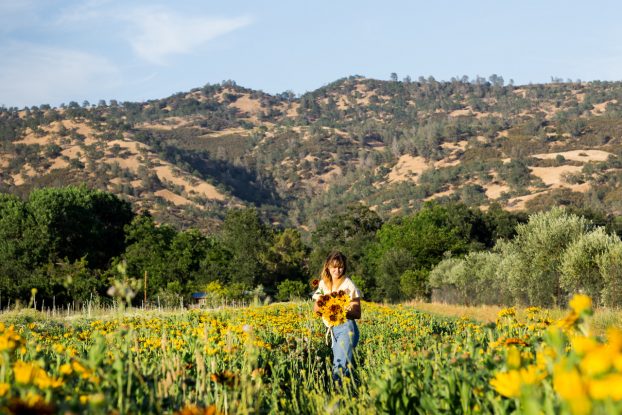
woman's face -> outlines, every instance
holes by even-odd
[[[331,263],[328,267],[328,269],[332,279],[338,279],[342,277],[344,272],[344,269],[343,264],[335,263]]]

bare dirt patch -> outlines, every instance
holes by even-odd
[[[563,175],[568,174],[581,172],[582,168],[581,166],[557,166],[555,167],[530,167],[531,173],[536,176],[540,178],[547,186],[556,187],[568,187],[568,184],[564,185]]]
[[[226,199],[214,186],[204,181],[196,179],[196,184],[194,184],[188,179],[180,175],[180,170],[174,170],[170,164],[163,164],[165,165],[154,167],[153,169],[156,173],[159,179],[163,181],[167,181],[180,186],[189,194],[194,193],[199,194],[208,199],[222,201]]]
[[[17,186],[23,185],[25,181],[24,178],[21,173],[19,173],[11,175],[13,182],[14,185]]]
[[[460,150],[464,151],[468,145],[468,141],[466,140],[461,140],[463,141],[455,142],[446,142],[441,144],[441,147],[445,149],[454,150]]]
[[[417,182],[421,173],[431,167],[429,162],[423,157],[419,156],[415,157],[408,155],[401,156],[396,164],[388,175],[388,180],[390,183],[410,180]]]
[[[55,158],[52,164],[49,169],[52,170],[59,169],[63,169],[69,167],[69,163],[67,161],[60,157],[56,158]]]
[[[342,175],[342,170],[340,166],[334,166],[331,170],[318,176],[318,178],[322,180],[326,183],[330,182],[339,177]]]
[[[537,154],[530,156],[539,159],[553,159],[560,155],[568,160],[584,162],[595,161],[606,161],[609,157],[614,154],[604,151],[600,150],[589,150],[575,150],[563,152],[551,153]]]
[[[258,114],[261,110],[261,104],[259,100],[251,98],[248,94],[244,94],[239,97],[232,103],[228,105],[236,108],[242,112],[247,114],[254,115]]]
[[[66,128],[70,130],[74,130],[78,133],[85,136],[87,138],[92,138],[95,134],[94,130],[89,126],[83,123],[77,123],[72,120],[63,120],[62,122]]]
[[[5,169],[9,167],[10,163],[10,158],[4,155],[0,155],[0,168]]]
[[[298,109],[300,106],[300,104],[298,103],[292,103],[289,109],[287,110],[286,115],[289,117],[296,117],[298,114]]]
[[[137,125],[141,128],[146,128],[160,130],[170,130],[181,127],[190,123],[191,118],[184,118],[176,116],[172,116],[174,117],[169,117],[149,122],[145,122]]]
[[[218,131],[215,131],[208,134],[202,136],[202,138],[215,138],[230,135],[236,135],[249,136],[251,131],[240,127],[237,128],[231,128]]]
[[[541,195],[546,194],[549,190],[544,191],[527,195],[520,196],[509,199],[506,205],[506,210],[512,211],[525,210],[525,206],[527,202]]]
[[[118,163],[121,168],[129,170],[136,174],[141,163],[136,157],[120,158],[116,158],[106,158],[105,161],[108,164],[112,165]]]
[[[47,131],[45,135],[38,136],[29,128],[28,128],[22,139],[14,142],[16,144],[33,145],[37,144],[43,146],[50,144],[55,141]]]
[[[615,99],[607,101],[606,101],[602,103],[596,104],[593,105],[593,110],[592,108],[591,113],[594,115],[598,115],[602,114],[606,112],[606,108],[609,103],[616,104],[619,102]]]
[[[510,191],[510,187],[508,185],[499,183],[493,183],[485,185],[485,194],[488,199],[495,199],[499,198],[502,194]]]
[[[18,186],[24,184],[26,180],[27,179],[36,175],[36,172],[31,165],[27,163],[27,164],[24,165],[19,173],[11,175],[14,185]]]
[[[474,115],[472,110],[471,107],[465,107],[467,108],[452,111],[447,114],[451,117],[468,116]]]
[[[162,189],[155,192],[154,194],[172,203],[177,206],[187,205],[195,203],[181,196],[174,193],[167,189]]]
[[[84,150],[77,145],[73,145],[68,147],[61,151],[61,154],[71,159],[79,158],[83,158],[84,156]]]
[[[433,163],[435,168],[439,168],[450,167],[455,166],[461,163],[461,160],[457,159],[444,158]]]
[[[428,201],[440,198],[440,197],[449,196],[454,193],[455,189],[454,188],[450,186],[451,187],[447,190],[433,194],[425,198],[424,197],[424,201]]]
[[[111,141],[107,142],[109,148],[115,145],[117,145],[122,148],[128,150],[133,154],[138,154],[141,149],[145,149],[148,147],[143,144],[136,141],[116,140]]]

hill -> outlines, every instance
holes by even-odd
[[[517,86],[507,85],[495,74],[488,79],[454,79],[442,82],[432,79],[379,81],[355,76],[339,80],[299,97],[290,92],[274,95],[244,88],[230,81],[191,90],[161,99],[139,103],[127,102],[71,103],[58,107],[0,108],[0,191],[25,196],[34,188],[84,182],[93,187],[112,192],[130,201],[137,210],[150,210],[157,219],[183,227],[215,228],[229,207],[255,205],[267,220],[312,229],[319,219],[348,205],[361,202],[385,217],[418,209],[428,199],[458,200],[484,208],[495,202],[510,210],[537,210],[553,204],[572,205],[617,215],[622,214],[622,82],[555,83]]]

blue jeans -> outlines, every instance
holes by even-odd
[[[342,376],[350,376],[350,369],[353,364],[353,350],[358,343],[360,334],[357,324],[354,320],[348,320],[344,323],[332,328],[333,334],[332,350],[333,352],[333,379],[339,381]]]

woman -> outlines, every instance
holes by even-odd
[[[359,330],[355,320],[361,318],[361,306],[360,301],[362,294],[350,278],[346,277],[347,265],[346,257],[340,252],[336,251],[329,254],[323,266],[321,274],[321,278],[317,289],[313,296],[314,304],[314,312],[318,312],[319,308],[317,301],[321,295],[343,290],[350,296],[351,300],[349,309],[346,314],[347,322],[332,328],[333,374],[333,379],[339,381],[342,376],[350,376],[350,368],[353,362],[353,349],[357,345],[359,338]]]

